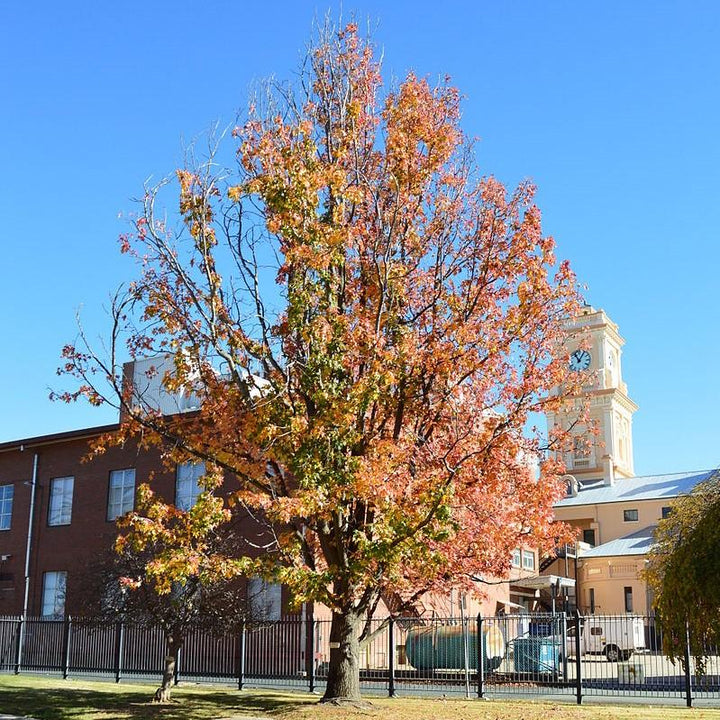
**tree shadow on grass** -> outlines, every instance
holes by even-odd
[[[27,715],[38,720],[79,720],[111,717],[120,720],[160,719],[165,720],[214,720],[225,717],[268,714],[279,715],[305,705],[317,702],[317,697],[313,696],[256,693],[252,691],[203,691],[178,687],[173,692],[173,701],[166,704],[152,703],[147,688],[108,686],[108,690],[81,688],[65,685],[59,684],[53,687],[36,687],[2,686],[0,693],[0,713]]]

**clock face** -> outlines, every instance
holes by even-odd
[[[591,359],[590,353],[586,350],[581,350],[579,349],[571,353],[569,360],[569,366],[572,371],[580,371],[587,370],[590,365]]]

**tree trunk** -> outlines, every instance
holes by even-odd
[[[346,612],[333,611],[330,635],[330,658],[326,690],[321,702],[359,702],[361,698],[360,692],[358,632],[360,621],[358,614],[352,611]]]
[[[171,697],[171,692],[174,681],[177,658],[182,642],[170,635],[166,640],[167,654],[165,658],[165,664],[163,673],[162,684],[156,691],[154,697],[154,701],[161,703],[168,702]]]

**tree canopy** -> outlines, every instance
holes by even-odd
[[[319,600],[334,611],[327,698],[358,695],[357,624],[385,596],[406,604],[425,592],[460,587],[477,592],[476,578],[505,576],[514,547],[554,547],[565,531],[553,522],[552,504],[562,493],[559,464],[545,460],[538,480],[531,468],[552,441],[529,429],[534,413],[560,407],[564,392],[570,392],[562,324],[578,310],[575,280],[567,262],[556,261],[553,239],[544,235],[530,182],[509,192],[495,177],[479,175],[473,148],[460,127],[460,95],[447,81],[436,87],[412,74],[383,94],[380,67],[371,47],[351,24],[339,32],[326,29],[310,51],[295,86],[270,85],[235,132],[237,165],[223,169],[215,155],[177,170],[174,179],[147,189],[132,232],[121,238],[122,250],[138,259],[139,276],[114,298],[109,358],[82,346],[65,347],[65,370],[79,378],[79,388],[64,399],[86,396],[92,402],[116,402],[121,409],[122,429],[106,442],[120,442],[132,435],[164,446],[176,461],[199,459],[238,482],[232,499],[266,520],[272,539],[261,556],[243,560],[245,570],[286,584],[297,602]],[[201,400],[198,412],[165,418],[123,384],[122,359],[156,354],[173,358],[162,384],[172,393],[186,387]],[[158,209],[162,196],[177,190],[177,224]]]
[[[151,627],[160,627],[164,635],[166,650],[162,683],[155,695],[156,701],[170,700],[178,654],[191,630],[201,628],[220,633],[238,628],[248,615],[248,602],[238,576],[243,574],[242,559],[237,559],[236,525],[224,499],[214,494],[223,478],[211,473],[202,478],[202,490],[192,508],[183,510],[165,502],[155,494],[148,484],[141,484],[138,488],[134,511],[117,518],[119,532],[112,553],[95,558],[89,563],[87,575],[83,580],[85,610],[97,617],[126,621]]]
[[[659,522],[655,535],[655,544],[649,554],[645,577],[653,594],[653,605],[662,628],[664,649],[670,657],[683,660],[688,631],[691,653],[698,659],[700,671],[709,650],[720,643],[720,477],[717,473],[708,480],[696,486],[690,494],[682,496],[675,501],[670,514]]]

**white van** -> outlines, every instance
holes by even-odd
[[[644,621],[642,617],[629,615],[611,616],[600,616],[590,615],[581,619],[580,654],[603,654],[608,661],[628,660],[634,652],[646,650]],[[569,656],[576,654],[576,628],[572,627],[568,630],[566,651]]]

